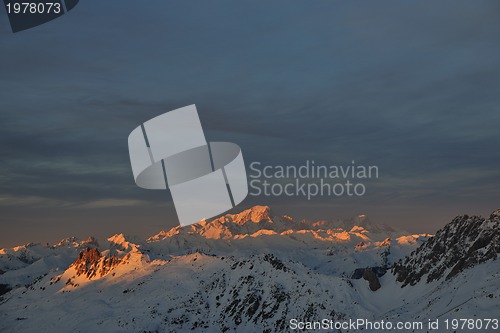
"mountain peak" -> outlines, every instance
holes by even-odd
[[[393,271],[399,282],[403,282],[403,286],[408,284],[413,285],[419,282],[426,275],[428,283],[444,277],[448,280],[464,270],[489,260],[496,259],[500,251],[500,235],[497,231],[500,227],[500,221],[494,212],[489,220],[478,216],[458,216],[417,249],[412,256],[407,257],[396,264]]]
[[[109,242],[117,244],[121,244],[127,241],[126,240],[124,233],[119,233],[112,236],[107,239]]]
[[[120,233],[112,236],[107,239],[110,244],[110,246],[116,249],[125,250],[131,249],[137,247],[137,245],[130,241],[129,237],[123,234],[124,233]]]
[[[500,218],[500,209],[498,209],[493,212],[492,213],[490,217],[490,219],[494,219],[496,216],[496,218]]]
[[[264,221],[272,222],[271,215],[271,210],[269,206],[256,205],[252,207],[237,214],[229,214],[225,217],[230,217],[233,222],[239,224],[243,224],[250,221],[256,223]]]
[[[87,248],[82,251],[72,265],[75,269],[77,276],[83,275],[90,279],[101,277],[105,275],[120,263],[120,259],[113,255],[109,257],[104,257],[100,251],[96,248]]]

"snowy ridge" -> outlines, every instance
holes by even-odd
[[[52,246],[45,246],[33,243],[8,249],[0,249],[0,285],[8,285],[10,289],[30,284],[37,278],[49,271],[54,271],[65,270],[78,255],[83,250],[87,248],[94,248],[100,246],[95,238],[91,237],[87,240],[81,241],[74,237],[63,240]]]
[[[454,318],[495,318],[500,304],[500,263],[490,255],[498,242],[498,215],[493,214],[488,220],[465,217],[454,220],[434,236],[406,234],[369,222],[364,215],[346,223],[337,221],[299,222],[288,216],[273,216],[268,206],[257,206],[238,214],[229,215],[183,228],[177,227],[143,240],[116,233],[99,247],[95,239],[82,242],[72,238],[50,247],[35,244],[1,250],[0,262],[6,270],[0,277],[2,286],[9,286],[0,297],[0,332],[52,332],[56,331],[103,332],[289,332],[289,321],[293,318],[303,321],[315,321],[323,319],[342,320],[365,318],[372,320],[420,320]],[[440,268],[456,260],[443,254],[443,261],[429,261],[435,248],[453,245],[464,247],[460,255],[464,265],[452,278],[447,278],[452,266],[427,284],[423,281],[413,283],[399,282],[398,267],[419,272],[418,265]],[[480,247],[481,239],[489,240],[489,245]],[[396,275],[388,273],[392,268]]]
[[[237,214],[229,214],[210,221],[204,221],[185,227],[175,227],[168,231],[163,231],[156,235],[149,238],[144,246],[147,250],[168,253],[181,253],[195,249],[202,249],[208,252],[221,251],[254,251],[261,252],[255,245],[266,248],[278,248],[295,249],[305,247],[323,247],[327,248],[333,244],[348,247],[352,247],[361,242],[373,247],[387,238],[394,237],[396,243],[405,242],[401,237],[408,235],[389,228],[385,229],[373,224],[364,218],[356,220],[360,225],[353,224],[351,220],[346,223],[339,221],[320,221],[316,222],[296,221],[288,216],[272,216],[269,206],[256,206]],[[426,237],[428,235],[409,235],[415,238]],[[340,225],[348,226],[347,230]]]
[[[497,209],[488,220],[477,216],[470,217],[466,215],[457,217],[424,244],[415,250],[413,254],[397,263],[394,268],[394,273],[399,281],[406,285],[414,285],[424,278],[428,282],[444,278],[451,279],[463,270],[484,262],[495,259],[500,255],[500,217]]]

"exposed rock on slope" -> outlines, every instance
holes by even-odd
[[[80,253],[78,258],[73,264],[74,267],[78,276],[85,275],[87,278],[91,279],[95,277],[101,277],[105,275],[117,265],[120,263],[120,259],[113,255],[109,257],[104,257],[101,253],[97,248],[87,248]]]
[[[380,289],[381,285],[376,273],[370,268],[366,268],[368,269],[365,269],[363,275],[363,279],[369,282],[369,288],[373,291]]]
[[[456,219],[427,244],[428,235],[395,235],[391,232],[355,225],[345,230],[326,222],[316,223],[298,222],[287,216],[271,217],[268,207],[259,206],[238,214],[231,214],[183,228],[174,228],[144,241],[118,234],[109,238],[100,249],[93,247],[93,241],[83,243],[70,239],[53,247],[33,246],[0,250],[0,260],[7,268],[12,254],[22,268],[10,269],[0,276],[0,283],[12,289],[0,297],[0,332],[28,332],[47,333],[56,331],[103,332],[257,332],[275,333],[289,331],[292,317],[305,323],[323,319],[344,320],[351,318],[399,321],[464,318],[493,318],[497,315],[500,298],[500,261],[488,260],[498,253],[498,211],[488,220],[464,217]],[[403,288],[392,274],[383,274],[396,262],[418,248],[420,249],[398,264],[400,275],[425,277],[436,269],[435,283]],[[35,262],[27,264],[17,259],[27,249]],[[464,271],[450,279],[454,268],[456,272]],[[421,274],[422,266],[429,268],[427,273]],[[355,245],[361,242],[362,246],[355,250]],[[485,259],[487,264],[475,265]],[[354,330],[341,330],[346,333]]]
[[[403,282],[403,286],[414,285],[426,276],[427,283],[444,278],[449,279],[466,269],[489,260],[496,259],[500,252],[500,210],[496,210],[488,219],[476,216],[470,217],[466,215],[457,217],[418,248],[409,256],[399,261],[394,267],[393,271],[399,282]]]

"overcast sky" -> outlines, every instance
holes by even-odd
[[[131,173],[127,144],[128,133],[141,123],[164,112],[195,103],[208,141],[231,141],[241,146],[247,167],[252,161],[275,165],[299,165],[308,159],[324,164],[366,164],[379,166],[379,179],[368,183],[366,196],[359,198],[285,198],[248,197],[236,210],[256,204],[269,204],[277,214],[287,214],[299,218],[343,218],[363,213],[377,222],[412,231],[433,232],[459,214],[488,214],[500,205],[500,1],[487,1],[256,1],[83,1],[69,13],[42,26],[12,34],[4,10],[0,10],[0,248],[33,241],[52,242],[70,236],[103,238],[118,232],[148,236],[178,223],[169,191],[147,191],[136,187]]]

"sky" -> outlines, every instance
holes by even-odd
[[[169,191],[142,190],[135,185],[130,166],[127,143],[128,134],[141,123],[167,111],[195,103],[208,141],[229,141],[240,145],[247,167],[253,160],[268,165],[302,165],[307,159],[326,165],[366,164],[379,166],[379,178],[367,182],[367,194],[361,197],[319,197],[308,201],[302,197],[248,197],[233,212],[258,204],[270,205],[274,213],[312,219],[346,218],[364,213],[373,221],[414,232],[433,232],[460,214],[487,216],[500,206],[500,2],[496,1],[340,1],[328,0],[306,1],[135,1],[82,1],[70,13],[39,27],[13,34],[4,11],[0,9],[0,248],[32,242],[55,242],[68,236],[96,236],[101,240],[118,232],[145,237],[178,224],[175,209]]]

